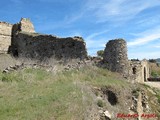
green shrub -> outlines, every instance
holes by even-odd
[[[151,76],[155,78],[158,77],[158,73],[154,71],[152,71],[151,74]]]
[[[100,50],[98,51],[97,52],[97,56],[102,57],[103,57],[104,51],[105,50]]]
[[[158,103],[160,103],[160,94],[158,94],[156,95],[158,99]]]
[[[100,107],[104,107],[104,104],[102,100],[98,100],[97,103],[98,106]]]
[[[12,72],[14,73],[5,74],[1,74],[0,76],[0,80],[4,82],[8,82],[17,81],[23,80],[21,78],[21,75],[16,73],[17,72]]]

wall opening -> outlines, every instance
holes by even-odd
[[[103,93],[107,95],[108,102],[112,105],[116,105],[118,102],[118,98],[116,94],[113,90],[105,89],[104,89]]]
[[[136,74],[136,68],[134,66],[132,69],[133,74]]]
[[[18,50],[16,49],[15,48],[12,52],[12,53],[14,57],[18,57]]]
[[[146,82],[147,81],[146,72],[146,68],[144,66],[144,81]]]

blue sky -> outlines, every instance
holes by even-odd
[[[160,58],[160,0],[1,0],[0,15],[0,21],[4,21],[12,23],[17,23],[21,17],[30,18],[33,23],[35,27],[36,32],[42,33],[51,34],[62,37],[73,36],[82,36],[86,42],[89,55],[96,55],[96,51],[99,50],[104,49],[106,43],[109,40],[117,38],[123,38],[127,41],[128,49],[128,58],[137,58],[141,59],[146,58]]]

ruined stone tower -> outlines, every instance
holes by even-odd
[[[21,18],[20,22],[19,23],[19,30],[25,32],[34,33],[35,32],[34,27],[34,26],[30,20],[31,19],[25,18]]]
[[[11,38],[11,45],[9,47],[8,53],[10,53],[14,55],[14,56],[18,56],[18,41],[19,43],[18,36],[19,32],[21,32],[34,33],[35,32],[34,27],[31,21],[29,20],[31,19],[25,18],[21,18],[20,22],[17,23],[13,25],[11,33],[12,37]]]
[[[9,23],[5,22],[0,22],[0,53],[4,53],[11,52],[11,45],[12,46],[16,46],[15,43],[16,43],[15,40],[16,42],[16,37],[18,34],[18,32],[22,32],[21,31],[30,33],[34,33],[35,32],[34,27],[30,20],[27,18],[21,18],[20,22],[16,24],[13,25]],[[9,48],[9,52],[8,50]],[[12,47],[13,48],[15,47]]]
[[[117,39],[113,40],[110,40],[106,45],[106,47],[104,51],[104,56],[103,58],[105,63],[107,63],[107,65],[108,69],[114,72],[118,72],[120,73],[127,74],[128,70],[128,63],[127,48],[126,41],[122,39]]]
[[[130,81],[133,82],[138,82],[142,83],[148,80],[146,79],[149,78],[149,65],[147,60],[138,61],[134,61],[128,60],[127,51],[127,45],[125,40],[121,39],[116,39],[114,40],[110,40],[106,45],[106,47],[104,51],[103,60],[105,64],[106,64],[108,69],[114,72],[116,72],[120,73],[126,78]]]

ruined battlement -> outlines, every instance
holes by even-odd
[[[31,21],[29,20],[31,19],[25,18],[21,18],[20,22],[18,23],[19,25],[19,31],[29,32],[30,33],[34,33],[35,32],[34,27]]]
[[[6,22],[0,22],[0,35],[7,36],[11,36],[11,32],[12,28],[13,25]]]
[[[12,24],[6,22],[0,21],[0,25],[9,26],[7,27],[12,27]]]
[[[15,45],[14,48],[17,48],[13,50],[13,54],[16,56],[30,58],[38,59],[42,60],[45,58],[50,58],[52,57],[60,59],[64,58],[68,59],[77,58],[83,59],[87,57],[87,51],[86,53],[85,43],[82,38],[77,38],[71,37],[65,38],[61,38],[50,35],[46,35],[35,33],[19,32],[16,36],[14,40]]]
[[[25,18],[22,18],[19,22],[13,25],[10,30],[11,34],[10,33],[11,39],[11,44],[9,45],[6,47],[8,50],[8,54],[9,53],[16,57],[21,57],[35,59],[42,60],[44,59],[53,57],[59,59],[64,59],[62,58],[71,59],[77,59],[75,58],[83,59],[87,57],[87,52],[85,43],[82,37],[77,36],[73,37],[61,38],[56,36],[50,35],[40,34],[35,32],[34,27],[30,20]],[[8,47],[9,46],[9,50]]]
[[[30,20],[26,18],[22,18],[19,23],[15,24],[14,25],[6,22],[0,22],[0,53],[7,53],[10,45],[13,44],[15,44],[11,42],[16,33],[16,32],[20,31],[31,32],[35,32],[34,27]]]

